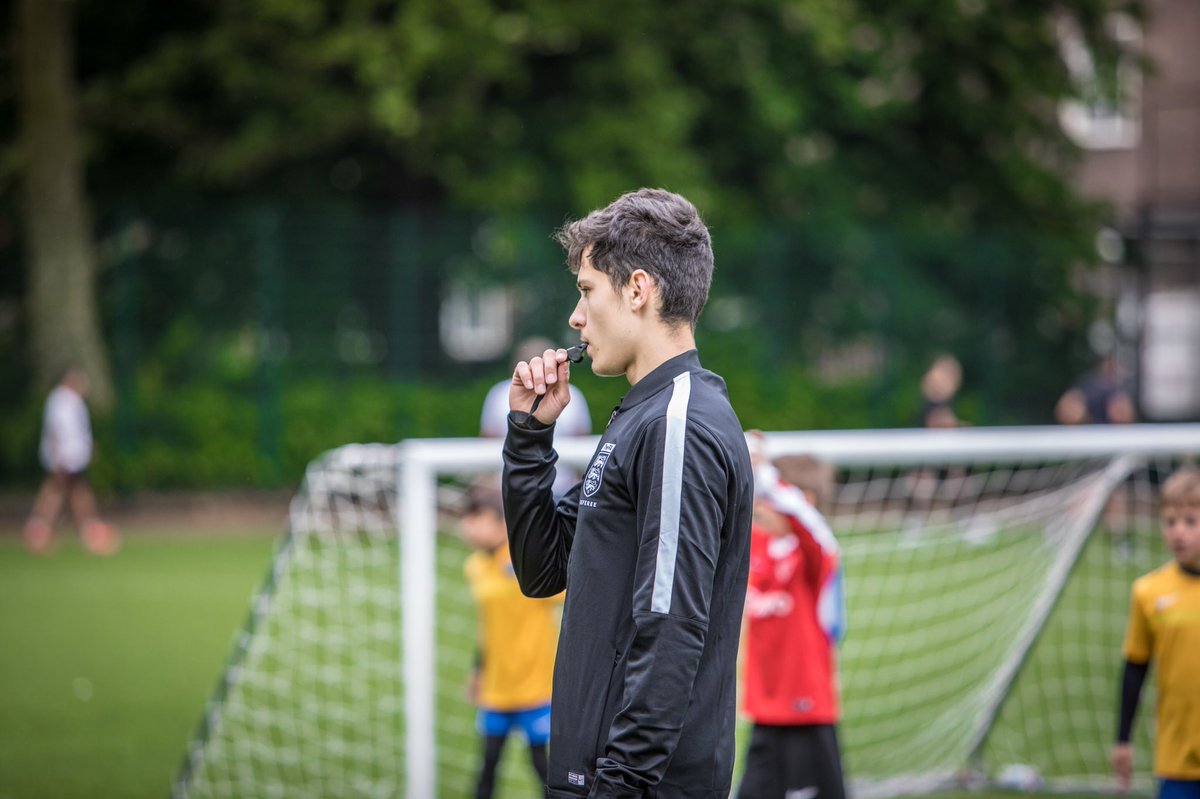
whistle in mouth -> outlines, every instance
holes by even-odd
[[[588,342],[583,342],[578,345],[572,346],[566,350],[568,360],[572,363],[579,363],[583,360],[583,356],[588,346]]]

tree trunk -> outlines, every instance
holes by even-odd
[[[73,52],[72,4],[71,0],[18,0],[14,30],[16,38],[21,147],[23,159],[23,218],[29,275],[28,309],[32,339],[32,357],[36,378],[43,388],[51,385],[66,366],[77,365],[89,374],[94,404],[102,410],[112,407],[112,383],[105,346],[99,331],[96,290],[96,255],[86,200],[78,124]]]

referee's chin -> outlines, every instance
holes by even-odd
[[[628,369],[633,359],[629,359],[624,362],[611,363],[606,360],[602,353],[600,358],[596,358],[589,347],[588,356],[591,362],[591,369],[594,374],[601,377],[619,377],[627,375]]]
[[[626,374],[625,369],[618,369],[611,367],[606,367],[603,363],[593,360],[591,365],[591,369],[594,374],[601,377],[619,377]]]

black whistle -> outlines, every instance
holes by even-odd
[[[566,349],[568,361],[572,363],[578,363],[582,362],[584,353],[589,345],[586,341]],[[528,413],[531,415],[536,411],[544,395],[543,393],[535,396],[534,401]]]
[[[571,347],[566,350],[568,360],[572,363],[579,363],[583,360],[583,356],[588,346],[588,342],[584,342]]]

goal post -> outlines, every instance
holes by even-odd
[[[1116,677],[1130,581],[1168,558],[1157,534],[1155,494],[1163,475],[1200,453],[1200,424],[1109,427],[1026,427],[765,433],[767,455],[810,454],[832,462],[838,469],[837,487],[826,511],[846,560],[849,629],[840,657],[843,704],[842,733],[852,794],[859,799],[1022,778],[1056,790],[1104,790],[1115,715]],[[179,773],[174,796],[402,796],[418,799],[465,794],[479,762],[472,710],[461,692],[474,641],[474,612],[460,577],[465,547],[449,530],[455,488],[473,474],[501,468],[500,441],[483,439],[413,439],[394,445],[348,445],[314,460],[290,509],[289,528]],[[497,796],[518,797],[535,791],[519,746],[509,745]],[[1154,711],[1151,686],[1138,721],[1138,789],[1149,791],[1148,719]],[[599,440],[594,437],[556,441],[561,463],[583,472]]]

